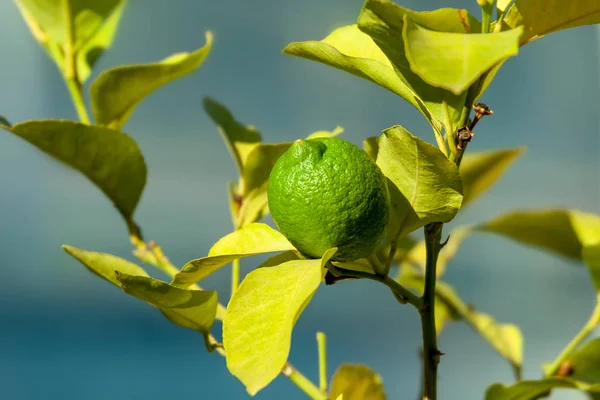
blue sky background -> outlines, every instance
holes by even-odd
[[[92,80],[101,70],[122,64],[156,61],[177,51],[190,51],[204,45],[204,31],[212,30],[216,40],[206,63],[195,73],[159,90],[139,106],[124,129],[139,143],[149,166],[149,179],[136,215],[147,237],[157,240],[177,266],[205,254],[213,243],[232,229],[226,200],[226,180],[236,179],[236,170],[215,127],[200,107],[203,96],[209,95],[228,106],[238,120],[256,125],[267,142],[290,141],[318,130],[344,126],[344,138],[357,144],[393,124],[401,124],[424,140],[434,141],[428,123],[403,100],[372,84],[326,66],[281,54],[288,42],[322,38],[334,28],[355,22],[362,0],[251,1],[131,0],[112,50],[102,56]],[[205,352],[199,335],[168,323],[157,311],[92,276],[59,248],[64,243],[130,258],[126,228],[108,200],[83,177],[46,157],[26,143],[0,131],[0,398],[29,399],[144,399],[194,397],[210,399],[245,399],[244,387],[227,372],[223,358]],[[515,208],[560,206],[600,213],[599,59],[597,27],[584,27],[555,34],[524,47],[518,57],[508,60],[483,98],[496,114],[480,123],[470,151],[526,145],[529,152],[483,197],[459,215],[454,224],[478,222]],[[552,359],[586,320],[594,305],[594,291],[583,267],[497,237],[481,234],[467,240],[448,269],[446,280],[457,288],[462,298],[501,321],[521,325],[525,339],[525,377],[540,378],[540,363]],[[399,307],[391,295],[372,282],[346,282],[320,289],[295,328],[290,361],[313,380],[317,377],[315,331],[328,333],[330,375],[340,362],[367,363],[382,375],[390,399],[415,398],[419,381],[417,351],[420,341],[418,315],[409,307]],[[0,112],[12,122],[48,118],[76,118],[68,93],[54,65],[34,41],[12,1],[0,1]],[[506,363],[464,324],[452,324],[441,337],[440,391],[443,399],[480,399],[489,383],[512,381],[511,372]],[[303,393],[282,377],[255,397],[259,399],[304,399]],[[466,7],[479,16],[474,0],[404,0],[401,5],[420,10],[445,6]],[[229,296],[229,275],[226,267],[206,280],[205,286],[219,290],[222,300]],[[556,392],[555,399],[582,399],[580,395]],[[258,263],[251,260],[242,262],[245,273]]]

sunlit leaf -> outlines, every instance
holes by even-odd
[[[203,104],[206,112],[217,126],[238,168],[239,173],[241,174],[247,158],[251,151],[257,146],[261,139],[260,133],[251,125],[245,125],[235,120],[232,114],[222,105],[210,98],[205,98]]]
[[[408,15],[410,19],[423,27],[434,31],[460,33],[481,31],[480,24],[465,10],[445,8],[429,12],[415,12],[402,7],[388,0],[366,0],[358,20],[359,29],[369,35],[392,63],[395,71],[404,83],[424,104],[427,109],[434,118],[435,122],[444,126],[447,132],[453,132],[462,125],[467,116],[465,108],[466,92],[456,95],[449,91],[432,86],[412,71],[406,55],[404,41],[402,33],[404,28],[404,16]]]
[[[27,141],[45,153],[79,171],[89,179],[100,189],[105,193],[129,224],[132,224],[132,216],[145,186],[147,170],[142,154],[134,140],[120,131],[68,121],[58,120],[27,121],[14,125],[10,128],[11,132]]]
[[[411,70],[431,85],[448,90],[457,95],[463,93],[472,84],[496,64],[518,53],[519,39],[523,29],[519,28],[503,32],[486,34],[443,32],[428,29],[420,25],[405,13],[403,33],[406,57],[410,64]]]
[[[324,275],[324,266],[334,253],[335,249],[327,251],[321,260],[303,260],[289,261],[276,266],[259,268],[249,273],[231,298],[223,325],[223,344],[227,351],[226,359],[229,371],[245,385],[249,394],[254,395],[278,376],[287,360],[291,344],[292,329],[296,321],[314,294]]]
[[[35,38],[49,54],[61,69],[64,69],[64,59],[67,46],[72,47],[76,63],[79,81],[83,82],[88,78],[95,63],[103,52],[112,44],[126,1],[122,0],[89,1],[83,0],[17,0],[16,3]],[[72,42],[69,41],[69,31],[71,25],[73,33]]]
[[[525,151],[524,147],[511,149],[494,150],[479,152],[467,152],[464,156],[460,168],[460,173],[463,184],[463,207],[473,201],[491,187],[515,160]]]
[[[564,29],[580,26],[600,23],[600,0],[516,0],[514,5],[510,9],[504,22],[510,27],[524,26],[524,32],[520,41],[522,46],[545,35]]]
[[[543,395],[549,395],[552,390],[562,388],[580,389],[591,394],[600,392],[600,385],[590,385],[567,378],[548,378],[537,381],[523,381],[511,386],[506,386],[502,384],[494,384],[487,389],[485,396],[485,400],[532,400],[540,398]]]
[[[375,160],[377,159],[377,155],[379,151],[379,137],[369,137],[363,141],[363,148],[371,158]]]
[[[431,114],[422,101],[418,99],[413,90],[395,73],[391,63],[369,36],[359,30],[356,25],[348,25],[335,30],[321,41],[312,41],[291,43],[284,49],[284,53],[320,62],[373,82],[387,89],[403,98],[415,107],[429,120],[433,120]]]
[[[358,365],[342,364],[333,375],[330,387],[330,398],[337,398],[342,395],[344,400],[385,400],[386,398],[383,387],[383,382],[381,376],[376,373],[368,367],[364,365]]]
[[[314,132],[308,136],[307,135],[307,139],[322,138],[327,138],[334,137],[338,136],[344,132],[343,128],[339,126],[338,126],[331,131],[329,131],[323,130]]]
[[[458,169],[454,163],[450,161],[435,147],[414,136],[399,125],[385,130],[379,142],[379,150],[377,158],[377,163],[392,184],[388,184],[391,196],[390,231],[392,238],[399,232],[404,235],[432,222],[447,222],[454,218],[461,206],[462,200],[462,184]]]
[[[119,287],[122,287],[121,282],[115,277],[115,272],[119,272],[134,276],[148,277],[146,271],[137,265],[116,256],[106,253],[88,251],[71,246],[63,245],[63,249],[70,255],[80,262],[91,272]]]
[[[174,54],[161,61],[155,63],[123,66],[116,67],[103,72],[93,83],[91,87],[91,104],[94,115],[98,124],[115,128],[122,127],[140,101],[160,87],[174,80],[184,76],[196,70],[204,61],[210,50],[212,42],[212,33],[206,32],[206,45],[192,53],[180,53]]]
[[[268,203],[266,187],[268,182],[264,182],[261,186],[255,188],[245,195],[242,202],[242,205],[238,213],[239,217],[237,224],[238,229],[252,223],[257,221],[268,212]]]
[[[252,223],[222,238],[211,248],[207,257],[196,259],[189,262],[184,266],[180,272],[175,275],[173,283],[178,286],[186,287],[204,278],[223,266],[236,259],[259,254],[284,251],[296,250],[282,234],[265,224],[259,223]]]
[[[496,218],[481,225],[478,229],[503,235],[519,242],[549,250],[570,258],[580,259],[583,246],[590,245],[600,242],[600,216],[573,210],[551,210],[535,211],[516,211]]]
[[[172,322],[183,327],[195,330],[205,335],[209,334],[215,319],[218,303],[216,291],[190,290],[176,287],[149,277],[130,275],[126,273],[117,271],[115,276],[120,283],[122,288],[125,292],[146,302],[158,308]]]

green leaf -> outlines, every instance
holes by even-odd
[[[594,245],[588,245],[582,248],[582,258],[588,269],[592,278],[596,291],[596,292],[600,293],[600,243]]]
[[[223,344],[227,351],[226,360],[229,371],[241,381],[250,395],[254,395],[277,377],[285,364],[290,350],[292,332],[294,324],[314,294],[324,277],[324,266],[337,249],[332,249],[327,251],[321,260],[301,260],[291,261],[275,266],[256,269],[248,274],[230,300],[227,314],[223,323]]]
[[[198,331],[205,336],[209,334],[215,319],[218,303],[216,291],[190,290],[176,287],[149,277],[131,275],[118,271],[114,274],[125,292],[150,304],[157,308],[172,322],[180,326]]]
[[[562,388],[580,389],[591,394],[600,392],[600,385],[595,385],[591,386],[581,382],[566,378],[548,378],[537,381],[523,381],[511,386],[506,386],[502,384],[494,384],[487,389],[485,396],[485,400],[533,400],[550,394],[553,389]]]
[[[238,229],[259,220],[260,218],[268,213],[268,201],[266,188],[268,183],[264,181],[264,184],[252,190],[243,198],[241,207],[238,214],[238,219],[236,223],[237,230]]]
[[[490,315],[476,311],[459,297],[454,288],[445,282],[438,281],[436,285],[436,300],[435,304],[436,316],[436,328],[439,335],[449,321],[463,320],[477,333],[499,354],[508,361],[518,377],[520,373],[522,363],[523,339],[519,328],[513,324],[499,324]],[[413,269],[409,265],[403,264],[396,279],[403,286],[422,292],[424,285],[424,277],[421,271]]]
[[[567,2],[563,0],[516,0],[515,4],[510,9],[508,14],[505,19],[505,23],[511,28],[521,26],[525,27],[520,42],[522,46],[545,35],[564,29],[580,26],[600,23],[600,0],[571,0]]]
[[[233,115],[222,105],[207,96],[204,100],[203,105],[206,112],[216,125],[226,144],[238,168],[240,175],[242,174],[243,168],[250,153],[258,144],[261,139],[260,134],[252,125],[244,125],[234,119]]]
[[[323,130],[314,132],[308,136],[307,135],[307,139],[322,138],[329,138],[338,136],[344,132],[343,128],[339,126],[338,126],[331,131],[329,131]]]
[[[259,188],[264,185],[264,190],[266,190],[266,185],[271,171],[276,162],[283,153],[290,147],[291,143],[287,142],[276,144],[258,144],[249,154],[244,165],[241,179],[242,185],[241,193],[245,198],[251,191]]]
[[[573,259],[581,259],[582,247],[600,242],[600,216],[573,210],[546,210],[542,211],[516,211],[496,218],[479,226],[477,229],[502,235],[519,242],[549,250]]]
[[[571,378],[588,383],[600,383],[600,338],[596,338],[582,346],[568,358],[574,372]]]
[[[134,140],[122,132],[102,127],[61,120],[27,121],[14,125],[10,128],[11,132],[32,144],[45,153],[79,171],[94,183],[113,203],[131,227],[133,214],[141,195],[146,182],[146,166],[140,150]]]
[[[420,111],[428,120],[433,121],[431,113],[404,80],[394,72],[393,66],[387,58],[369,36],[359,30],[356,25],[349,25],[336,29],[321,41],[294,42],[289,44],[283,51],[287,54],[319,62],[344,71],[372,82],[402,97]]]
[[[91,272],[117,286],[122,287],[121,283],[114,273],[119,272],[130,275],[148,277],[147,273],[139,266],[114,255],[104,253],[88,251],[71,246],[63,245],[63,249],[70,255],[79,261]]]
[[[403,35],[405,43],[405,52],[412,71],[418,75],[426,82],[433,86],[439,87],[450,91],[456,95],[460,95],[496,64],[518,53],[519,39],[523,29],[518,28],[503,32],[484,34],[441,32],[427,29],[419,25],[405,14]]]
[[[363,141],[363,147],[365,151],[372,159],[376,160],[379,150],[379,137],[369,137]]]
[[[439,253],[436,271],[438,277],[442,276],[445,272],[448,264],[454,257],[464,240],[472,233],[472,226],[460,226],[453,229],[449,235],[448,241]],[[426,263],[426,250],[425,241],[422,240],[413,245],[404,259],[405,262],[416,264],[424,274]]]
[[[442,124],[447,132],[454,132],[464,123],[468,111],[465,107],[466,93],[457,95],[429,84],[411,70],[406,54],[403,36],[405,14],[409,16],[411,20],[425,28],[436,31],[460,33],[480,31],[481,25],[465,10],[445,8],[429,12],[415,12],[404,8],[388,0],[366,0],[358,20],[359,29],[370,36],[391,62],[396,73],[407,86],[424,104],[429,112],[434,118],[433,126]],[[439,137],[436,138],[440,147]]]
[[[392,238],[398,233],[405,235],[431,222],[448,222],[453,219],[461,207],[462,199],[462,184],[458,169],[454,163],[448,160],[440,150],[414,136],[399,125],[385,130],[379,142],[379,150],[376,162],[389,180],[388,185],[391,195],[390,232]]]
[[[180,272],[175,275],[173,283],[177,286],[186,287],[204,278],[223,266],[236,259],[259,254],[292,250],[296,250],[282,234],[265,224],[259,223],[252,223],[222,238],[211,248],[207,257],[196,259],[189,262],[184,266]]]
[[[0,115],[0,127],[4,128],[8,130],[12,125],[6,118]]]
[[[118,67],[102,72],[91,86],[91,102],[93,113],[98,124],[116,128],[123,126],[137,104],[150,94],[160,87],[194,71],[203,63],[210,50],[212,42],[212,33],[206,32],[206,45],[192,53],[180,53],[174,54],[161,61],[155,63],[123,66]]]
[[[334,375],[331,382],[330,397],[335,399],[342,395],[344,400],[385,400],[386,396],[384,392],[382,379],[383,378],[368,367],[364,365],[360,365],[342,364],[337,370]]]
[[[114,38],[126,1],[122,0],[109,0],[92,2],[84,0],[17,0],[16,3],[33,35],[59,67],[64,72],[67,48],[72,48],[75,58],[79,81],[83,82],[90,76],[92,68],[103,52],[110,47]],[[73,33],[72,42],[69,40],[69,32],[71,26]]]
[[[464,156],[460,168],[460,173],[463,184],[463,207],[473,201],[491,187],[515,160],[524,153],[525,149],[524,147],[510,149],[494,150],[479,152],[467,152]]]

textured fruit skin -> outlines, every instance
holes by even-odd
[[[349,261],[370,256],[385,235],[388,218],[389,196],[385,177],[379,168],[366,152],[344,140],[336,138],[317,138],[319,139],[298,140],[278,159],[270,174],[268,188],[268,201],[271,214],[279,229],[297,249],[307,256],[319,259],[325,251],[334,247],[339,247],[333,259],[337,261]]]

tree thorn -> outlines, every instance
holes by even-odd
[[[447,244],[449,240],[451,235],[449,234],[445,241],[440,244],[440,250],[444,248]]]

